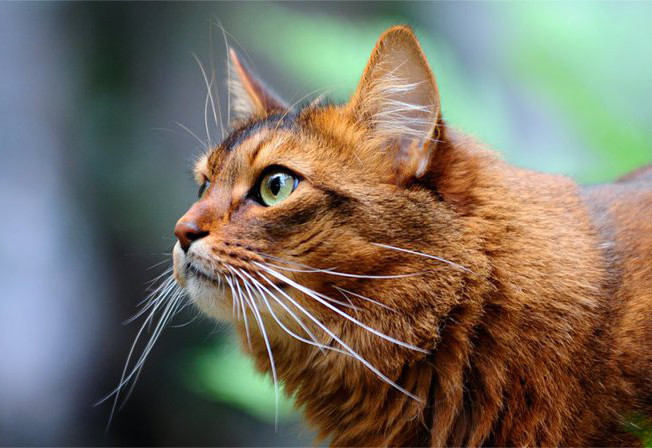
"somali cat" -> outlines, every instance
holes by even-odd
[[[418,42],[408,27],[389,28],[379,39],[352,99],[342,106],[314,102],[304,107],[287,106],[257,80],[231,50],[231,101],[236,117],[229,136],[196,163],[199,199],[175,225],[174,277],[193,302],[210,317],[232,322],[242,337],[242,346],[260,368],[282,383],[320,435],[338,446],[585,445],[641,445],[628,430],[633,421],[650,423],[652,408],[652,166],[605,186],[581,187],[568,178],[523,170],[509,165],[479,143],[452,130],[442,118],[437,85]]]

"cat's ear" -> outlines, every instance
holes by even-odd
[[[240,120],[246,120],[257,117],[262,117],[274,111],[286,111],[287,105],[281,100],[257,78],[253,74],[240,59],[233,48],[229,48],[229,57],[230,61],[229,68],[230,72],[229,81],[230,106],[235,119]]]
[[[410,28],[403,26],[395,26],[384,32],[379,39],[373,51],[357,88],[348,106],[356,122],[361,122],[371,129],[375,136],[397,145],[399,152],[396,156],[397,169],[400,178],[404,180],[411,177],[420,177],[424,175],[437,139],[437,126],[440,114],[439,96],[435,79],[415,35]]]

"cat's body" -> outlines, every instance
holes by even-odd
[[[296,393],[298,404],[305,406],[308,418],[325,434],[334,434],[334,446],[366,445],[496,445],[503,446],[602,445],[630,445],[636,442],[625,426],[634,413],[652,413],[652,260],[652,181],[643,179],[583,190],[569,179],[517,169],[487,154],[468,139],[458,142],[467,162],[474,159],[475,182],[482,185],[474,204],[463,220],[466,255],[454,258],[479,275],[466,273],[453,293],[461,296],[432,336],[433,354],[414,361],[409,352],[394,353],[389,343],[372,362],[382,366],[386,355],[395,378],[424,399],[422,405],[380,381],[374,375],[335,356],[314,362],[315,349],[283,335],[274,351],[276,366],[289,392]],[[259,341],[255,355],[262,370],[270,370],[265,346]],[[378,297],[386,286],[370,284],[357,292],[368,297]],[[439,318],[417,313],[415,325],[436,322]],[[411,249],[433,254],[432,245],[425,241],[422,247],[411,245]],[[427,203],[419,212],[428,215]],[[419,223],[428,222],[427,216],[420,216]],[[468,186],[463,190],[470,194],[474,187]],[[425,260],[416,259],[421,270]]]
[[[537,173],[512,167],[471,139],[457,134],[440,118],[437,88],[413,35],[405,28],[392,28],[381,38],[356,93],[348,106],[312,106],[289,112],[233,59],[240,90],[241,110],[250,112],[229,138],[198,163],[198,180],[209,188],[176,226],[180,242],[175,249],[175,276],[207,314],[226,319],[233,304],[250,317],[234,319],[244,345],[262,370],[276,374],[318,430],[335,445],[511,445],[631,445],[639,442],[627,430],[628,421],[652,416],[652,171],[645,169],[612,185],[582,188],[565,177]],[[265,191],[262,186],[276,175],[277,184]],[[228,282],[230,293],[219,292],[220,281]],[[284,187],[291,193],[276,202]]]

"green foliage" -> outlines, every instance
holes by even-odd
[[[645,448],[652,448],[652,420],[641,415],[632,415],[628,420],[626,424],[626,429],[637,437],[641,439],[642,443]]]
[[[511,22],[515,28],[514,34],[523,38],[511,40],[514,65],[524,80],[528,80],[558,106],[557,110],[587,142],[599,164],[594,171],[580,174],[588,181],[607,179],[652,161],[652,135],[649,84],[652,79],[652,60],[649,56],[650,33],[645,29],[652,18],[652,8],[644,7],[639,13],[616,11],[613,6],[587,3],[549,3],[543,8],[534,8],[521,4],[509,9]],[[604,57],[605,53],[618,59]],[[610,30],[609,35],[605,35],[605,30]]]
[[[219,346],[214,349],[200,352],[193,356],[192,367],[186,381],[190,388],[205,397],[235,406],[266,422],[274,422],[277,410],[274,386],[269,375],[263,375],[255,370],[252,360],[243,354],[238,346]],[[296,417],[292,402],[285,395],[281,385],[279,385],[278,404],[278,421],[282,422],[290,420]]]

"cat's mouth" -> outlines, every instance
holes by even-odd
[[[188,260],[185,264],[185,274],[187,278],[193,278],[208,283],[217,288],[222,288],[225,283],[226,273],[217,275],[208,273],[194,262]],[[288,284],[272,279],[271,283],[277,287],[283,289],[288,289]],[[250,275],[256,276],[257,272],[250,272]],[[232,281],[239,281],[231,275]]]
[[[240,320],[245,315],[247,307],[253,307],[263,314],[270,306],[265,293],[270,294],[270,289],[275,289],[283,295],[289,296],[288,286],[268,279],[265,287],[260,274],[250,269],[238,268],[225,264],[219,267],[223,269],[207,272],[206,268],[195,261],[187,260],[182,265],[179,276],[183,278],[184,288],[192,302],[204,313],[220,321]],[[282,312],[279,309],[276,313]]]
[[[187,260],[185,267],[185,273],[187,277],[191,278],[195,278],[204,282],[211,283],[216,287],[220,286],[222,283],[221,279],[204,271],[193,263]]]

